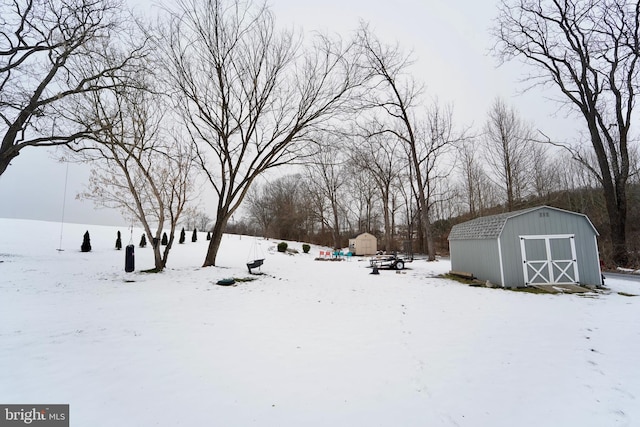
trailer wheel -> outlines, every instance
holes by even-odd
[[[403,270],[404,268],[404,262],[402,260],[398,260],[395,265],[395,268],[398,270]]]

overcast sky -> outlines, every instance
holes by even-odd
[[[520,82],[530,70],[517,63],[510,63],[498,68],[498,61],[489,54],[492,43],[488,32],[496,15],[496,2],[492,0],[397,0],[393,2],[374,0],[325,0],[321,2],[301,0],[270,0],[279,26],[300,28],[307,32],[314,30],[336,32],[347,35],[358,27],[360,20],[368,22],[372,30],[385,42],[392,43],[399,42],[403,49],[413,52],[416,62],[413,67],[414,77],[425,84],[427,97],[437,97],[442,104],[451,103],[454,108],[454,118],[461,127],[471,125],[480,130],[493,99],[499,96],[518,109],[521,116],[549,134],[559,138],[568,138],[567,129],[574,129],[575,120],[555,114],[559,106],[548,99],[554,92],[544,93],[537,88],[522,94],[525,85]],[[88,170],[80,165],[73,164],[68,166],[55,160],[59,155],[45,149],[25,149],[0,178],[0,217],[12,217],[61,221],[63,211],[66,222],[124,225],[125,221],[118,212],[94,209],[92,202],[76,200],[76,196],[83,188],[88,176]],[[146,11],[149,3],[128,0],[138,11]]]

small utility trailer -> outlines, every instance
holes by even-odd
[[[394,254],[390,255],[376,255],[370,259],[370,266],[374,268],[383,269],[388,269],[403,270],[406,263],[409,263],[413,261],[413,256],[405,256]]]

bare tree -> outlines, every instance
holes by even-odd
[[[394,251],[393,236],[393,219],[394,207],[391,203],[395,200],[392,193],[394,189],[393,184],[398,178],[401,171],[406,164],[406,156],[402,145],[402,141],[395,136],[387,133],[382,133],[377,130],[374,122],[369,125],[368,135],[364,137],[356,150],[351,151],[351,158],[358,170],[367,172],[380,196],[384,223],[384,245],[387,251]]]
[[[87,93],[94,93],[111,88],[111,84],[124,85],[128,69],[143,53],[137,46],[124,54],[116,54],[113,47],[119,43],[114,37],[124,38],[127,34],[121,0],[14,0],[0,2],[0,175],[5,172],[11,161],[26,147],[62,145],[72,143],[81,139],[100,128],[100,123],[86,123],[84,127],[66,120],[66,106],[69,100]]]
[[[464,132],[458,133],[454,130],[452,118],[452,108],[448,107],[442,108],[436,100],[426,111],[424,120],[420,119],[416,111],[420,104],[421,88],[407,73],[412,58],[402,52],[398,46],[386,46],[377,39],[364,24],[358,33],[360,46],[366,59],[364,67],[374,76],[368,96],[369,108],[384,112],[387,117],[379,133],[392,135],[402,141],[411,173],[412,192],[417,202],[418,214],[418,236],[421,248],[426,249],[430,260],[435,260],[435,251],[430,226],[430,207],[434,200],[436,185],[435,180],[442,178],[441,174],[449,175],[451,168],[446,171],[438,166],[437,159],[456,143],[464,139]]]
[[[640,147],[637,145],[630,150],[630,179],[631,183],[636,184],[640,184]]]
[[[581,212],[585,212],[593,206],[601,205],[594,200],[595,193],[593,190],[599,188],[599,183],[596,177],[581,163],[574,160],[569,152],[562,155],[558,156],[552,164],[557,172],[558,186],[561,191],[560,196],[565,204],[571,209],[576,210]],[[606,218],[604,218],[597,223],[606,223]],[[606,212],[606,207],[602,205],[602,212]],[[590,155],[595,158],[595,153]],[[595,217],[590,219],[595,222]]]
[[[286,175],[252,188],[246,198],[246,205],[250,218],[258,224],[262,230],[263,236],[291,240],[300,240],[306,237],[306,219],[308,207],[304,203],[302,195],[302,180],[299,174]]]
[[[141,81],[139,89],[114,86],[114,90],[95,92],[85,94],[85,102],[77,107],[77,122],[101,122],[103,130],[92,134],[76,149],[79,161],[90,161],[93,167],[87,190],[81,196],[103,206],[120,209],[127,217],[133,217],[140,222],[148,236],[159,242],[165,226],[169,225],[169,240],[163,251],[160,244],[153,244],[155,270],[160,271],[165,268],[174,237],[176,227],[193,191],[191,184],[193,179],[192,168],[194,157],[191,145],[183,142],[179,136],[170,134],[162,125],[167,118],[161,97],[151,91]]]
[[[522,58],[537,70],[530,81],[542,85],[554,87],[560,91],[562,102],[583,118],[597,166],[588,163],[583,150],[564,144],[597,178],[604,192],[611,233],[614,263],[626,265],[628,258],[626,242],[627,198],[626,192],[630,171],[629,150],[630,134],[637,87],[638,63],[640,44],[640,3],[626,0],[591,1],[577,0],[552,1],[548,0],[502,0],[498,19],[494,32],[497,42],[495,53],[502,60]]]
[[[390,117],[388,123],[380,132],[390,134],[403,141],[410,165],[414,173],[411,182],[416,185],[413,193],[416,198],[422,227],[425,232],[429,222],[428,216],[427,185],[422,174],[416,173],[421,167],[418,151],[419,144],[414,113],[419,101],[418,99],[422,92],[422,87],[406,75],[407,69],[411,63],[411,58],[402,52],[398,46],[386,46],[372,34],[368,27],[363,25],[359,32],[359,44],[364,53],[366,60],[365,66],[375,78],[371,90],[368,95],[370,106],[381,109]]]
[[[353,158],[347,159],[346,178],[346,188],[345,195],[347,198],[345,205],[347,212],[348,232],[352,234],[364,232],[368,232],[374,234],[383,227],[380,221],[380,193],[372,178],[370,173],[365,169],[363,169],[353,161]],[[359,151],[361,147],[353,144],[353,151]]]
[[[561,189],[570,191],[584,189],[591,189],[596,188],[599,184],[597,178],[593,175],[589,169],[579,162],[575,162],[570,155],[565,155],[558,156],[556,163],[556,168],[558,171],[558,177]],[[592,158],[596,155],[592,154]]]
[[[304,181],[304,187],[305,191],[304,195],[305,205],[309,210],[309,225],[308,229],[313,229],[317,231],[316,242],[323,245],[334,245],[333,232],[329,231],[331,235],[327,237],[328,229],[332,230],[328,224],[331,224],[330,213],[330,208],[319,180],[314,177],[312,172],[307,167],[306,174],[306,178]]]
[[[214,265],[226,223],[242,201],[254,180],[266,170],[293,162],[301,155],[300,145],[306,142],[311,128],[322,123],[340,111],[350,99],[346,96],[361,85],[360,70],[350,58],[352,46],[319,34],[303,52],[301,43],[292,32],[277,32],[272,12],[267,7],[240,0],[180,0],[171,15],[171,22],[165,34],[166,38],[158,47],[162,50],[166,45],[167,62],[186,125],[197,148],[201,166],[218,197],[211,242],[203,266]]]
[[[341,225],[344,219],[342,215],[345,209],[343,205],[345,184],[347,180],[347,160],[339,148],[339,141],[335,139],[319,144],[312,161],[310,159],[306,166],[309,178],[309,186],[312,187],[312,191],[320,197],[323,205],[328,206],[329,214],[325,216],[323,213],[321,220],[324,221],[324,225],[332,230],[333,248],[340,248],[341,236]],[[329,138],[336,136],[328,135]]]
[[[393,195],[394,207],[397,207],[403,220],[403,224],[394,225],[400,235],[407,240],[412,241],[416,235],[418,211],[416,200],[413,193],[413,188],[412,179],[413,173],[412,168],[407,168],[401,172],[398,180],[393,185],[394,190]]]
[[[267,186],[271,202],[274,221],[272,223],[274,235],[287,240],[301,240],[304,238],[305,212],[306,208],[302,199],[302,182],[301,175],[297,174],[293,175],[287,175],[271,181]]]
[[[258,226],[263,237],[267,237],[270,226],[274,219],[273,216],[273,211],[269,197],[268,188],[266,185],[255,185],[249,190],[245,201],[247,209],[247,214],[251,221]]]
[[[466,138],[466,131],[457,131],[454,125],[453,106],[442,107],[436,98],[427,109],[425,121],[418,130],[417,144],[410,146],[411,157],[415,156],[417,160],[415,167],[415,182],[423,182],[424,197],[427,211],[420,216],[421,228],[425,233],[427,244],[428,260],[435,261],[436,251],[432,226],[432,216],[433,206],[452,200],[454,196],[448,185],[442,181],[448,181],[456,165],[454,161],[446,162],[449,153],[456,149]],[[420,187],[415,186],[414,193]]]
[[[493,185],[480,163],[477,153],[477,140],[470,140],[461,145],[459,152],[459,160],[458,164],[462,177],[462,192],[464,203],[467,207],[469,213],[473,216],[481,216],[486,209],[497,203],[493,196]]]
[[[495,182],[504,192],[507,210],[512,211],[517,203],[525,196],[529,185],[530,167],[533,162],[532,153],[531,128],[519,116],[514,108],[510,108],[498,97],[494,102],[488,114],[488,119],[485,126],[484,135],[485,160],[496,178]]]
[[[189,204],[184,210],[182,217],[182,222],[187,229],[195,229],[203,231],[207,231],[211,223],[211,218],[205,213],[199,205]],[[192,184],[193,187],[197,186],[197,184],[193,183]],[[194,199],[198,198],[198,196],[194,195]]]
[[[532,181],[532,189],[535,195],[539,198],[549,200],[553,192],[560,190],[559,183],[559,171],[562,167],[560,164],[551,162],[550,151],[550,146],[539,143],[533,143],[530,149],[529,158],[531,162],[530,168]]]

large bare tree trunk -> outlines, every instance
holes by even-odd
[[[217,218],[211,231],[212,231],[211,239],[209,243],[203,267],[215,266],[218,253],[222,239],[229,217],[229,215],[223,215],[217,217]]]
[[[383,192],[382,199],[383,216],[385,231],[384,237],[385,245],[387,252],[391,251],[395,249],[393,243],[392,232],[393,228],[391,219],[391,215],[389,207],[389,196],[388,191]]]
[[[8,152],[8,149],[7,152],[0,152],[0,175],[2,175],[6,170],[10,164],[12,160],[16,158],[18,155],[17,151],[14,153]]]
[[[609,163],[607,154],[598,129],[594,121],[590,126],[592,143],[596,152],[600,172],[600,182],[603,190],[609,221],[611,235],[613,259],[617,265],[621,265],[626,266],[629,259],[627,250],[626,239],[627,199],[626,193],[629,167],[628,158],[626,165],[619,171],[614,163],[614,171]]]
[[[337,200],[332,200],[332,205],[333,223],[334,223],[332,235],[333,237],[333,245],[334,249],[340,249],[340,219]]]
[[[574,159],[582,163],[599,181],[605,196],[612,242],[613,260],[617,265],[626,265],[628,261],[626,242],[627,198],[626,193],[629,176],[629,136],[638,85],[638,62],[640,58],[640,2],[624,0],[613,0],[609,2],[570,0],[554,2],[540,1],[502,0],[494,34],[497,41],[495,52],[503,61],[521,57],[538,71],[527,81],[554,87],[560,91],[566,104],[573,108],[583,119],[590,136],[591,147],[599,165],[594,167],[580,145],[555,142],[571,151]]]
[[[157,47],[166,54],[167,74],[179,92],[179,107],[186,127],[199,153],[200,166],[219,200],[216,225],[204,265],[214,265],[222,235],[229,214],[237,209],[257,177],[270,169],[292,163],[305,154],[301,149],[309,140],[310,128],[343,112],[352,100],[349,95],[360,88],[366,76],[354,63],[352,46],[319,34],[305,52],[291,31],[278,31],[272,11],[263,3],[240,0],[181,0],[169,11],[171,23]]]

